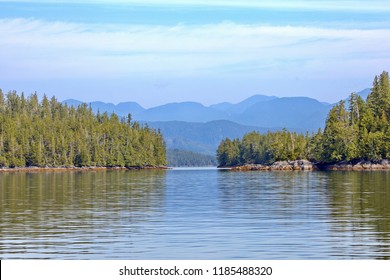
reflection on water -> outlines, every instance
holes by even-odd
[[[345,239],[347,238],[351,239],[351,243],[348,247],[347,254],[358,257],[362,255],[371,256],[382,259],[390,259],[390,172],[337,172],[330,176],[328,187],[328,206],[331,211],[331,218],[338,223],[332,224],[331,231],[332,235]],[[343,250],[339,255],[346,254]]]
[[[233,172],[210,169],[179,169],[164,171],[119,171],[0,174],[0,258],[114,259],[390,259],[390,172]]]
[[[251,216],[248,220],[257,222],[259,226],[253,228],[260,232],[261,240],[254,241],[246,247],[258,251],[263,251],[265,258],[322,259],[343,259],[364,258],[390,259],[390,172],[295,172],[235,173],[227,172],[227,175],[221,176],[219,184],[222,194],[225,211],[231,215],[239,213],[243,216]],[[250,242],[252,238],[246,238],[246,242]]]
[[[161,208],[163,203],[165,172],[161,171],[135,172],[114,171],[101,172],[35,173],[0,174],[1,220],[0,234],[1,238],[0,253],[5,258],[77,258],[85,259],[98,257],[115,258],[117,245],[123,250],[132,250],[132,236],[142,232],[136,225],[151,220],[158,220],[162,213]]]

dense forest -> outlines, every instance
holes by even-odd
[[[215,156],[208,155],[197,153],[190,151],[181,150],[175,149],[169,150],[168,148],[167,152],[167,156],[168,166],[173,167],[198,167],[213,166],[217,166],[217,161],[215,157]]]
[[[286,130],[261,134],[257,132],[248,133],[241,139],[226,139],[221,142],[217,151],[218,162],[220,166],[234,166],[248,164],[271,164],[275,161],[305,159],[319,163],[352,162],[360,160],[369,160],[373,161],[390,158],[390,97],[389,74],[385,71],[380,75],[375,77],[371,91],[366,101],[355,93],[351,94],[347,102],[341,101],[331,109],[328,115],[324,131],[319,129],[317,133],[309,134],[300,134]]]
[[[70,107],[57,101],[55,97],[48,99],[45,95],[40,102],[36,93],[26,98],[23,93],[19,95],[14,91],[4,94],[0,89],[0,167],[27,167],[31,166],[44,167],[73,167],[93,166],[100,167],[136,167],[166,165],[165,143],[161,134],[156,131],[132,121],[130,113],[126,118],[120,118],[115,114],[100,113],[94,114],[91,109],[85,104],[74,107]]]

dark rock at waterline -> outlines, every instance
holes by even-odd
[[[252,164],[248,164],[240,166],[229,167],[231,170],[238,171],[301,171],[323,170],[328,171],[335,170],[346,171],[352,171],[375,170],[390,170],[390,160],[384,159],[385,160],[371,161],[364,160],[353,162],[341,162],[329,164],[319,163],[314,163],[307,160],[281,161],[274,162],[272,165]]]
[[[240,166],[231,167],[231,170],[242,171],[262,171],[271,170],[269,171],[278,170],[288,171],[301,170],[312,170],[316,169],[315,165],[309,161],[307,160],[296,160],[294,161],[278,161],[274,163],[271,165],[253,164],[249,164]]]
[[[383,160],[373,161],[362,160],[354,163],[352,162],[342,162],[331,164],[322,165],[318,165],[319,169],[324,170],[354,170],[358,171],[369,170],[390,170],[390,161],[386,159]]]
[[[315,169],[315,165],[311,162],[307,160],[297,160],[293,161],[279,161],[274,163],[270,166],[270,170],[311,170]]]

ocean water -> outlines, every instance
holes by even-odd
[[[390,259],[390,172],[385,171],[365,172],[234,172],[212,168],[182,168],[170,170],[71,172],[23,173],[0,173],[0,259],[7,259],[299,259]]]

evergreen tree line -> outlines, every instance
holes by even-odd
[[[215,157],[216,156],[202,154],[190,151],[181,150],[175,149],[171,150],[167,150],[167,156],[168,166],[175,167],[196,167],[215,166],[217,165],[217,161]]]
[[[100,113],[94,114],[91,108],[84,104],[77,107],[70,107],[57,101],[55,97],[48,99],[45,95],[40,102],[36,93],[26,98],[23,93],[19,96],[15,90],[4,94],[0,89],[0,167],[27,167],[32,166],[45,167],[73,166],[80,167],[86,166],[107,167],[124,167],[143,166],[166,165],[165,143],[160,133],[145,126],[141,126],[136,122],[132,122],[130,113],[126,118],[119,118],[116,114]]]
[[[369,160],[373,161],[390,158],[390,98],[389,75],[385,70],[381,75],[375,77],[371,91],[366,100],[355,93],[350,94],[347,107],[345,101],[341,101],[329,111],[324,130],[319,129],[317,133],[309,134],[300,134],[286,130],[264,134],[253,132],[247,134],[241,139],[226,139],[221,142],[217,150],[218,162],[220,166],[234,166],[248,164],[271,164],[276,161],[306,159],[319,163],[333,163],[343,161],[352,162],[362,160]]]

